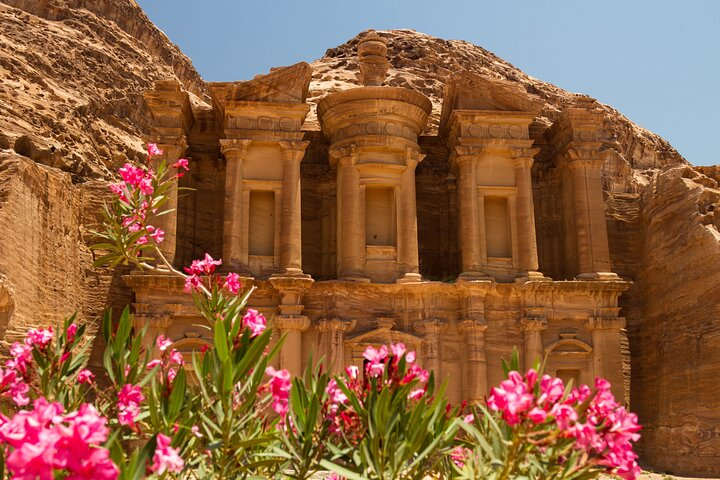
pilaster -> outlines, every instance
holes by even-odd
[[[434,372],[436,382],[442,381],[440,346],[440,335],[447,327],[447,322],[440,319],[428,319],[415,326],[419,333],[423,334],[422,345],[422,350],[423,360],[425,368]]]
[[[317,328],[323,339],[322,346],[325,353],[325,361],[329,371],[335,374],[339,374],[343,372],[345,367],[345,334],[352,331],[355,327],[356,321],[347,321],[336,318],[323,318],[318,321]]]
[[[221,150],[226,160],[226,174],[224,207],[223,256],[225,268],[239,270],[248,265],[248,255],[247,250],[243,248],[243,227],[244,223],[243,214],[243,161],[253,140],[229,139],[220,140]]]
[[[520,322],[520,326],[523,333],[524,343],[524,362],[526,371],[533,367],[535,362],[543,362],[544,350],[543,346],[542,333],[547,327],[547,322],[544,318],[530,317],[523,317]]]

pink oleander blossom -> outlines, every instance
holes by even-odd
[[[136,419],[140,412],[140,405],[144,399],[140,386],[129,384],[125,384],[118,394],[118,400],[117,404],[118,412],[118,419],[120,424],[134,428]]]
[[[107,440],[108,433],[107,422],[92,405],[83,404],[78,411],[63,415],[63,406],[58,403],[49,403],[42,397],[35,401],[32,410],[22,410],[10,419],[0,415],[0,442],[6,445],[6,464],[14,479],[51,479],[56,478],[55,472],[61,472],[61,478],[79,479],[115,480],[120,472],[110,459],[108,450],[99,446]]]
[[[54,333],[53,328],[49,327],[48,329],[32,329],[28,331],[25,340],[25,344],[31,347],[35,346],[40,349],[42,349],[48,345],[52,340]]]
[[[156,438],[156,446],[153,458],[153,462],[150,468],[151,471],[160,475],[164,474],[165,472],[180,473],[183,469],[185,464],[179,453],[179,448],[170,448],[171,438],[161,433],[159,433]]]
[[[143,195],[151,195],[154,191],[153,183],[152,182],[152,178],[146,176],[139,181],[137,187]]]
[[[189,160],[185,158],[181,158],[171,166],[174,168],[179,169],[181,168],[187,171],[189,171]]]
[[[190,293],[194,291],[198,292],[202,290],[202,281],[198,275],[193,274],[186,277],[184,285],[184,290],[186,293]]]
[[[369,376],[374,377],[382,376],[385,366],[383,362],[388,357],[388,348],[383,344],[378,350],[371,346],[368,346],[363,354],[363,356],[367,361],[365,369]]]
[[[268,366],[266,370],[266,375],[270,376],[271,378],[267,385],[267,386],[271,393],[273,402],[273,408],[284,420],[289,408],[288,402],[290,389],[291,389],[290,374],[286,369],[278,370],[271,366]]]
[[[122,177],[123,181],[132,187],[137,187],[145,176],[145,172],[142,168],[136,167],[129,163],[125,163],[118,171]]]
[[[152,157],[163,154],[163,152],[157,145],[153,143],[149,143],[148,145],[147,143],[147,150],[148,156],[152,158]]]
[[[261,334],[265,331],[266,327],[266,320],[264,316],[256,310],[248,308],[246,313],[243,317],[243,325],[251,331],[251,337],[255,337]]]
[[[78,328],[77,324],[73,323],[68,326],[68,327],[66,331],[67,342],[68,344],[72,343],[75,339],[77,332],[77,328]]]
[[[216,267],[222,264],[222,260],[218,259],[218,260],[213,259],[210,255],[206,253],[203,260],[193,260],[190,267],[184,268],[185,272],[191,275],[210,275],[215,271]]]
[[[149,236],[151,236],[154,242],[154,243],[159,244],[163,242],[165,238],[165,231],[159,228],[158,228],[154,230],[154,232]]]
[[[163,352],[173,344],[173,342],[165,337],[165,336],[161,334],[157,337],[156,342],[156,347],[157,347],[159,351]]]
[[[240,276],[236,273],[229,273],[225,278],[225,280],[223,284],[223,288],[227,289],[229,291],[233,294],[237,295],[239,292],[242,286],[240,282]]]
[[[90,370],[86,369],[83,369],[78,372],[77,379],[80,384],[89,384],[87,385],[94,383],[95,376]]]

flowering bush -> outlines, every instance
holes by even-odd
[[[515,356],[504,381],[481,404],[452,406],[446,401],[444,385],[436,389],[433,374],[416,363],[416,355],[401,344],[366,348],[363,366],[350,366],[334,377],[312,361],[303,376],[296,378],[270,364],[283,342],[270,346],[272,331],[261,313],[245,307],[253,289],[242,287],[238,273],[218,273],[222,261],[206,254],[181,271],[169,263],[160,250],[166,232],[152,225],[166,203],[176,178],[190,167],[185,158],[171,164],[124,165],[119,171],[122,181],[110,187],[116,198],[106,209],[96,265],[124,264],[180,277],[212,334],[213,344],[185,358],[164,335],[146,344],[147,328],[135,328],[128,308],[115,318],[107,311],[101,324],[105,345],[102,378],[85,368],[89,344],[84,327],[70,317],[56,333],[52,328],[29,330],[24,341],[13,344],[0,375],[0,475],[15,479],[264,478],[306,479],[323,470],[335,479],[506,478],[551,479],[590,479],[609,472],[631,480],[639,472],[631,445],[639,437],[636,417],[617,404],[606,381],[597,378],[594,388],[564,386],[561,380],[531,370],[521,376]],[[148,146],[148,160],[163,153],[154,145]]]

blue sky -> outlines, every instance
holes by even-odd
[[[586,93],[616,108],[637,123],[663,136],[691,162],[699,165],[720,164],[720,151],[716,145],[720,112],[720,0],[687,0],[667,1],[623,0],[596,1],[446,0],[370,0],[358,1],[238,0],[137,0],[153,22],[188,55],[206,81],[246,80],[273,67],[321,58],[326,49],[339,45],[365,29],[409,28],[442,38],[467,40],[491,51],[529,74],[570,91]]]

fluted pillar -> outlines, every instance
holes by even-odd
[[[415,176],[417,164],[426,156],[408,148],[406,156],[406,163],[407,167],[403,173],[401,194],[402,212],[402,228],[400,237],[401,241],[400,248],[400,259],[403,277],[400,281],[420,281],[421,277],[419,269],[419,255],[417,221],[416,189]]]
[[[281,199],[280,260],[280,266],[286,274],[302,274],[302,267],[301,246],[302,242],[301,229],[301,185],[300,164],[309,142],[279,142],[282,149],[283,169],[283,179]]]
[[[544,356],[544,352],[542,338],[542,331],[547,328],[547,321],[542,319],[528,318],[521,319],[521,328],[524,338],[524,364],[526,370],[533,368],[535,361],[542,362]]]
[[[458,190],[460,214],[460,238],[463,273],[478,274],[481,270],[486,247],[484,237],[481,232],[485,224],[480,224],[478,189],[475,171],[476,162],[473,157],[458,155],[456,159],[458,174]]]
[[[485,332],[488,326],[485,322],[472,319],[465,319],[459,323],[459,332],[464,338],[465,357],[467,364],[465,365],[463,382],[465,399],[469,401],[477,401],[482,400],[487,393],[487,365],[485,347]]]
[[[524,272],[536,272],[538,268],[538,260],[532,186],[531,175],[531,168],[533,161],[533,157],[516,158],[515,169],[517,192],[516,209],[518,256],[518,269]]]
[[[423,335],[422,343],[423,353],[423,362],[425,368],[435,373],[435,381],[439,383],[442,379],[440,348],[440,335],[448,325],[445,321],[437,319],[430,319],[422,322],[416,327]]]
[[[605,210],[601,179],[601,169],[602,161],[592,157],[591,152],[580,150],[569,150],[567,154],[568,158],[567,165],[570,170],[572,181],[575,228],[578,262],[578,278],[586,277],[595,278],[600,273],[608,274],[611,270],[608,241]]]
[[[172,143],[158,143],[157,146],[162,150],[163,154],[152,157],[150,161],[150,168],[156,171],[159,165],[165,160],[168,168],[167,178],[171,185],[166,193],[167,197],[167,201],[160,209],[161,212],[168,212],[152,219],[151,223],[154,227],[162,229],[165,233],[164,240],[159,246],[160,251],[168,262],[172,265],[174,262],[177,246],[177,218],[178,199],[177,192],[178,184],[177,171],[171,166],[176,162],[184,155],[187,148],[185,136],[182,136]]]
[[[345,361],[344,338],[345,334],[353,329],[355,325],[355,321],[346,321],[335,318],[324,318],[319,321],[317,326],[318,330],[324,337],[324,347],[325,363],[331,373],[338,374],[343,373],[345,366]]]
[[[243,162],[252,140],[225,139],[220,141],[222,151],[226,160],[226,174],[224,203],[223,258],[226,267],[236,269],[242,265],[247,265],[247,258],[248,252],[242,250],[243,217],[242,199],[243,185]]]
[[[356,166],[357,158],[354,152],[352,150],[344,152],[338,163],[339,207],[340,214],[337,229],[337,234],[340,246],[338,272],[338,278],[345,280],[363,280],[365,267],[366,255],[364,222],[362,215],[363,209],[361,203],[359,180],[359,173]]]
[[[301,315],[280,315],[274,321],[274,326],[279,330],[280,334],[285,336],[285,340],[280,351],[280,367],[289,371],[292,376],[298,376],[302,374],[302,362],[303,358],[302,343],[302,332],[306,330],[310,324],[308,317]]]
[[[592,336],[593,372],[595,376],[607,379],[612,385],[612,392],[619,400],[625,396],[622,369],[622,357],[620,331],[625,325],[625,319],[620,317],[611,318],[591,317],[587,324]]]

